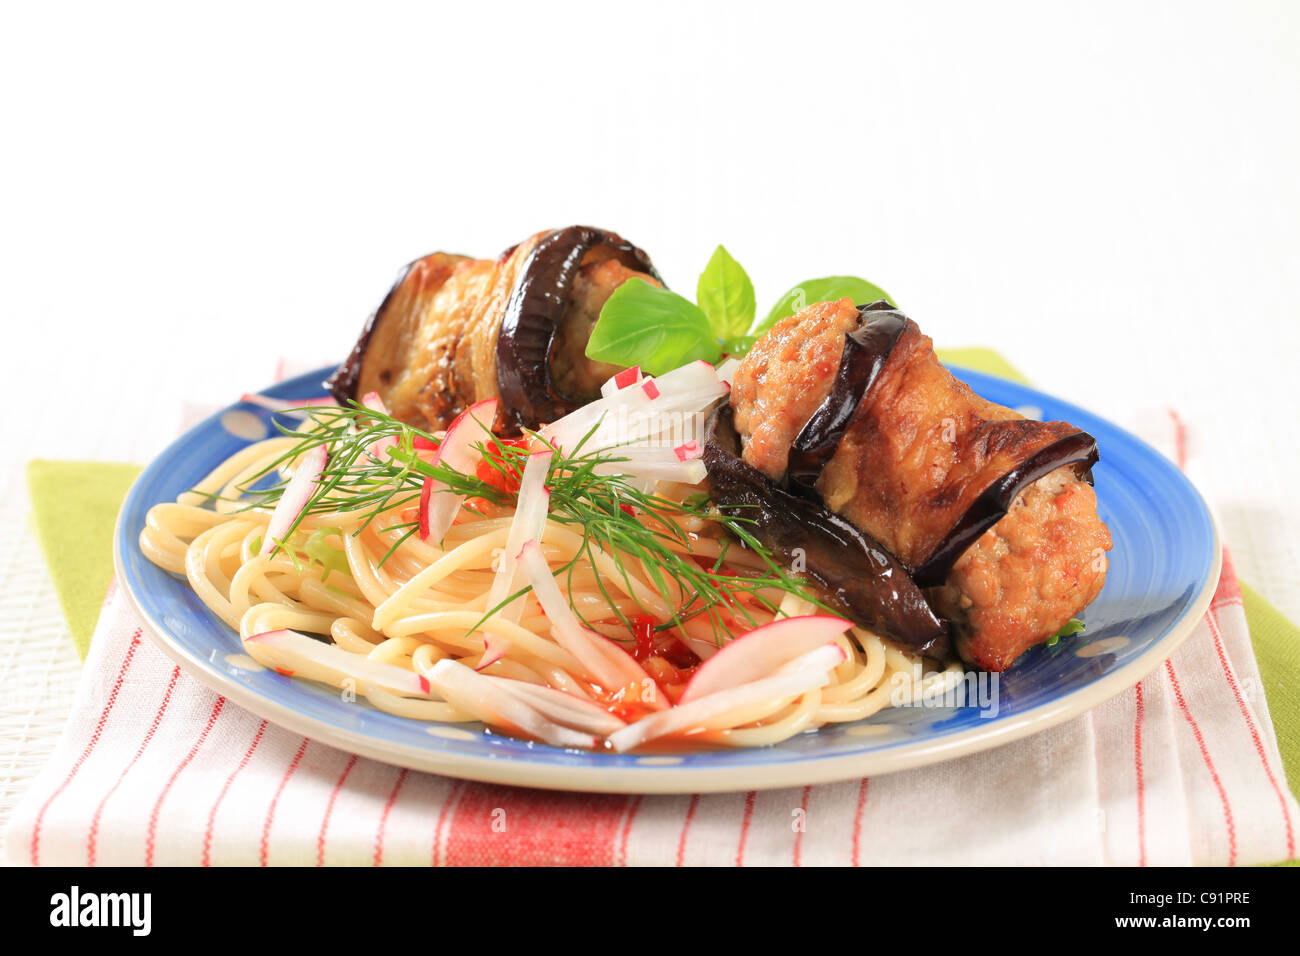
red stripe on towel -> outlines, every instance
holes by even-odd
[[[373,866],[378,867],[383,865],[383,844],[387,820],[408,774],[407,768],[402,768],[383,808],[378,826],[373,861]]]
[[[740,867],[744,865],[743,860],[748,833],[752,820],[756,796],[756,791],[749,791],[745,797],[736,861],[736,866]]]
[[[1264,768],[1268,780],[1279,802],[1285,824],[1286,836],[1286,859],[1292,859],[1295,855],[1295,846],[1292,822],[1287,801],[1273,772],[1256,725],[1229,664],[1223,644],[1220,627],[1215,613],[1211,611],[1207,618],[1214,641],[1217,654],[1224,674],[1232,691],[1240,712],[1246,723],[1256,751]]]
[[[700,794],[694,794],[691,798],[683,824],[678,844],[676,856],[676,865],[679,867],[683,866],[687,838],[690,827],[695,815],[700,799]]]
[[[224,697],[218,697],[208,722],[186,756],[177,766],[169,778],[157,800],[150,815],[146,838],[146,847],[145,866],[153,866],[156,838],[157,823],[161,808],[171,788],[180,774],[193,759],[206,739],[219,716],[226,701]]]
[[[248,764],[254,752],[260,743],[267,727],[267,721],[263,720],[260,724],[249,747],[234,770],[230,773],[212,806],[207,819],[203,844],[202,861],[201,865],[207,867],[211,865],[211,850],[215,818],[218,809],[237,776]]]
[[[101,799],[93,815],[87,841],[87,865],[94,867],[95,863],[99,825],[102,813],[108,801],[116,791],[129,772],[136,764],[152,740],[167,709],[180,674],[180,669],[178,665],[173,670],[161,702],[137,750],[110,788]]]
[[[317,858],[316,863],[318,867],[324,865],[325,849],[329,823],[332,811],[340,791],[358,760],[358,756],[353,754],[350,758],[331,792],[327,802],[317,840]]]
[[[286,786],[298,767],[309,743],[308,739],[304,738],[289,766],[285,772],[269,805],[261,835],[259,851],[259,864],[264,867],[268,866],[270,832],[279,800]]]
[[[458,866],[515,865],[608,866],[614,864],[627,802],[625,796],[546,791],[482,784],[465,790],[447,829],[446,864]]]
[[[1145,837],[1145,808],[1144,775],[1142,748],[1142,727],[1145,710],[1142,683],[1140,680],[1135,687],[1136,701],[1136,711],[1134,729],[1134,759],[1136,786],[1137,823],[1139,866],[1146,866]]]
[[[629,800],[620,838],[618,865],[627,867],[628,857],[628,842],[633,823],[641,804],[642,798],[639,794]]]
[[[807,810],[811,792],[811,786],[805,786],[803,790],[800,807],[801,817],[795,830],[795,837],[793,851],[792,865],[798,868],[801,864],[801,849],[802,839],[807,823]]]
[[[860,864],[860,841],[863,817],[869,784],[869,778],[863,778],[860,784],[854,820],[852,836],[852,848],[851,865],[857,868]]]
[[[74,778],[101,738],[105,725],[117,699],[125,677],[133,661],[136,651],[141,643],[141,631],[138,627],[133,635],[103,709],[90,739],[63,781],[46,800],[38,812],[34,821],[30,849],[30,857],[33,866],[40,866],[40,834],[43,818],[54,800],[64,791]]]
[[[1220,779],[1198,725],[1191,714],[1181,691],[1171,660],[1165,660],[1165,667],[1171,682],[1177,701],[1198,745],[1203,760],[1218,791],[1222,806],[1229,845],[1229,856],[1228,865],[1235,865],[1237,852],[1235,826],[1226,791]]]

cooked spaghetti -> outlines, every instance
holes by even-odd
[[[701,492],[697,443],[646,425],[629,439],[624,414],[618,442],[601,441],[601,431],[650,380],[638,379],[537,434],[507,442],[487,430],[495,408],[467,411],[443,433],[424,433],[396,420],[373,398],[351,407],[312,407],[300,427],[240,450],[175,502],[152,507],[139,541],[145,556],[164,569],[184,576],[210,610],[237,631],[249,656],[290,676],[328,683],[398,716],[440,722],[482,721],[494,729],[560,746],[627,750],[645,746],[760,746],[830,723],[861,720],[895,703],[949,690],[962,678],[959,664],[927,672],[927,662],[821,609],[798,575],[783,569],[746,531],[744,520],[721,516]],[[707,407],[714,392],[693,380],[698,368],[678,376],[678,412]]]

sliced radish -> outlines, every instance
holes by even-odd
[[[421,540],[427,541],[430,536],[430,503],[436,482],[432,477],[425,477],[422,486],[418,512],[418,533]]]
[[[699,442],[694,440],[689,440],[673,449],[673,451],[679,461],[684,462],[701,457],[703,453],[703,449]]]
[[[734,382],[734,378],[737,370],[741,364],[741,360],[733,357],[730,357],[717,366],[716,371],[718,378],[729,386]]]
[[[769,676],[789,662],[832,641],[851,627],[851,622],[828,615],[811,615],[802,617],[778,619],[735,638],[700,666],[688,684],[679,702],[685,703],[703,696]]]
[[[525,541],[541,539],[549,510],[550,493],[545,484],[554,453],[548,450],[530,454],[521,476],[516,509],[507,537],[506,546],[488,596],[487,609],[492,609],[522,586],[523,575],[518,566],[518,555]],[[509,621],[518,622],[524,605],[522,596],[500,610],[498,614]]]
[[[642,379],[641,366],[633,366],[618,373],[606,381],[601,387],[601,396],[607,398],[619,391],[640,383]]]
[[[610,643],[603,637],[584,627],[561,592],[536,541],[530,539],[523,546],[519,555],[519,562],[535,596],[550,622],[552,634],[558,643],[573,655],[591,678],[606,690],[616,691],[631,683],[651,680],[634,660],[635,672],[606,653],[602,646]]]
[[[472,405],[455,418],[448,428],[432,460],[432,464],[443,464],[465,474],[472,473],[480,455],[477,446],[490,434],[499,403],[497,399],[486,399]],[[457,516],[465,496],[452,493],[445,483],[436,479],[429,479],[427,498],[422,488],[421,517],[421,538],[441,541]]]
[[[424,676],[393,665],[374,661],[288,629],[278,629],[244,638],[244,647],[257,662],[272,669],[291,671],[295,675],[341,687],[346,679],[369,682],[388,691],[407,696],[431,697],[430,683]]]
[[[545,716],[559,723],[603,737],[627,725],[624,721],[590,701],[558,689],[509,678],[494,678],[502,688],[527,702]]]
[[[704,721],[712,721],[768,701],[796,696],[827,684],[830,679],[830,671],[845,660],[845,652],[836,644],[831,644],[817,649],[797,660],[788,670],[772,676],[709,694],[688,702],[683,701],[673,708],[646,717],[608,736],[608,741],[618,752],[624,752],[656,738],[697,729]]]
[[[547,441],[559,448],[571,451],[582,441],[584,451],[599,451],[612,446],[646,443],[674,430],[679,433],[683,417],[702,412],[727,393],[728,388],[708,362],[696,361],[656,377],[641,378],[627,387],[601,389],[603,397],[546,426],[542,432]]]
[[[501,635],[489,633],[485,637],[485,648],[483,656],[475,667],[475,671],[481,671],[504,657],[510,646],[509,640]]]
[[[707,470],[703,462],[698,459],[686,462],[657,460],[637,461],[617,461],[603,462],[592,467],[596,473],[626,475],[652,483],[656,481],[671,481],[689,485],[699,484],[707,475]]]
[[[678,392],[718,385],[721,381],[715,368],[708,361],[696,360],[655,378],[661,389],[669,393]]]
[[[437,662],[429,672],[429,681],[445,698],[485,722],[524,734],[554,746],[593,749],[598,742],[594,735],[570,729],[546,717],[529,703],[503,688],[500,681],[479,673],[455,660],[444,659]]]
[[[385,461],[387,457],[386,453],[388,448],[395,447],[398,443],[398,438],[394,436],[388,436],[372,443],[368,450],[373,457],[380,461]],[[361,405],[384,416],[389,414],[385,404],[377,392],[371,391],[362,396]]]
[[[268,554],[278,544],[282,543],[315,491],[327,463],[327,453],[324,445],[317,445],[304,454],[300,460],[294,473],[285,487],[273,512],[259,551],[261,555]]]

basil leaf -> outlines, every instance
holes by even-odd
[[[625,366],[638,365],[649,374],[657,375],[698,359],[715,363],[721,358],[721,349],[705,314],[699,307],[673,292],[634,278],[622,283],[605,303],[586,347],[586,356],[594,360]]]
[[[743,335],[753,322],[756,314],[756,300],[753,285],[747,273],[723,246],[719,244],[698,280],[696,301],[707,317],[716,337],[722,339]]]
[[[756,339],[777,322],[814,303],[837,300],[846,297],[851,298],[855,304],[864,305],[884,298],[894,306],[894,300],[881,288],[860,278],[851,276],[831,276],[801,282],[785,293],[777,302],[765,318],[750,328],[746,336]]]

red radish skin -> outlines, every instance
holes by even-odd
[[[308,451],[299,462],[298,467],[285,487],[273,512],[258,555],[266,555],[285,539],[309,500],[327,464],[327,454],[324,445],[317,445]]]
[[[497,399],[486,399],[472,405],[455,418],[449,426],[431,462],[434,466],[442,462],[462,473],[471,473],[479,455],[476,444],[487,435],[496,416],[499,403]],[[423,540],[434,539],[440,542],[455,520],[465,496],[451,493],[447,484],[432,478],[432,483],[421,490],[421,536]]]
[[[479,663],[474,669],[480,672],[504,657],[510,645],[509,640],[497,634],[488,634],[485,638],[485,648],[484,653]]]
[[[389,691],[404,695],[427,696],[431,694],[431,683],[422,675],[388,664],[372,661],[289,629],[276,629],[247,637],[243,641],[256,660],[255,648],[266,647],[281,657],[284,664],[293,664],[293,668],[280,666],[275,661],[270,662],[276,669],[293,673],[314,666],[353,679],[370,682]]]
[[[687,686],[681,698],[682,703],[770,675],[787,663],[832,641],[850,628],[852,622],[828,615],[810,615],[779,619],[735,638],[701,665]]]
[[[797,696],[828,683],[830,671],[847,658],[843,650],[837,645],[828,645],[817,649],[792,662],[789,670],[702,696],[690,702],[682,700],[671,709],[647,716],[608,736],[608,742],[617,752],[625,752],[656,738],[686,734],[699,729],[706,722],[766,700]]]

